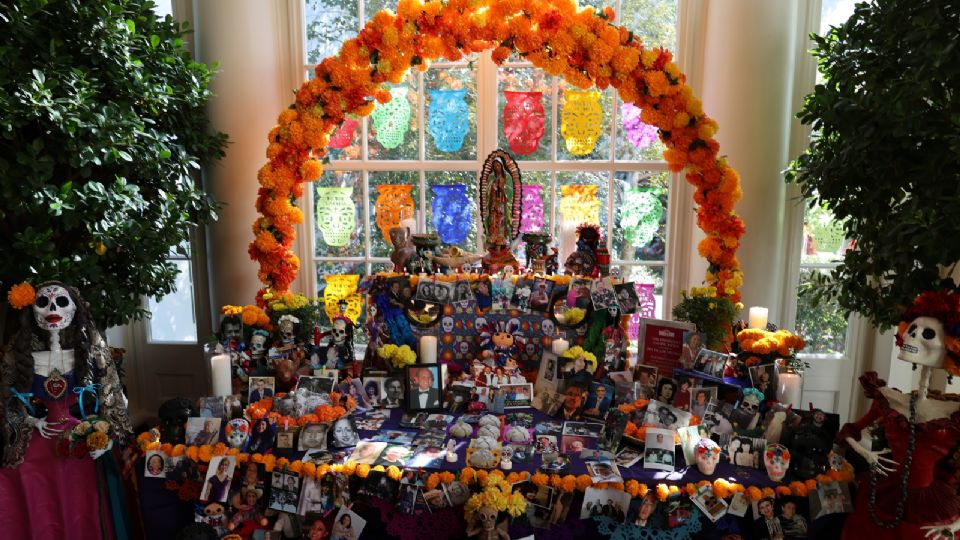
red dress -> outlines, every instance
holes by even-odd
[[[902,521],[897,527],[890,529],[880,527],[874,523],[869,514],[870,483],[869,472],[861,473],[854,511],[847,520],[843,532],[843,539],[857,539],[868,538],[872,540],[925,539],[924,526],[949,524],[960,518],[960,501],[954,484],[954,471],[947,470],[947,461],[960,436],[960,410],[947,417],[916,424],[915,446],[908,484],[908,496]],[[882,423],[891,452],[887,457],[903,465],[906,461],[909,436],[909,419],[891,407],[887,399],[879,389],[887,383],[877,378],[876,372],[868,372],[860,378],[866,396],[874,400],[867,414],[855,422],[844,426],[837,439],[844,445],[847,436],[859,441],[861,431],[875,422]],[[876,501],[876,514],[879,521],[888,522],[893,519],[901,493],[901,471],[897,467],[892,473],[877,476]]]

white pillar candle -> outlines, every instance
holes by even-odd
[[[768,309],[764,307],[749,307],[749,328],[760,329],[765,329],[768,321]]]
[[[437,364],[437,338],[434,336],[421,336],[419,342],[419,363],[426,364]]]
[[[232,394],[231,363],[229,354],[222,354],[211,357],[212,391],[212,396],[226,396]]]
[[[802,376],[797,373],[778,373],[778,400],[784,404],[791,404],[796,408],[800,406],[802,390]]]
[[[552,352],[558,356],[569,350],[570,346],[569,342],[561,338],[559,338],[552,341]]]

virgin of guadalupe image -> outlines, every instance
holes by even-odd
[[[479,180],[480,208],[488,252],[483,259],[484,270],[491,274],[509,266],[519,271],[519,264],[511,253],[510,244],[518,237],[522,205],[521,200],[521,180],[520,171],[514,159],[504,150],[496,150],[486,158]]]

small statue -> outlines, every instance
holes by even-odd
[[[506,521],[498,523],[499,513],[496,508],[489,506],[481,506],[476,512],[467,527],[466,532],[469,537],[481,540],[509,540],[509,535]]]
[[[219,341],[227,351],[242,349],[243,334],[242,336],[242,320],[240,315],[224,315],[221,320]]]
[[[597,250],[602,238],[599,227],[596,225],[582,224],[577,230],[578,235],[577,246],[577,250],[569,255],[564,265],[565,273],[572,275],[580,275],[590,277],[598,277],[599,273],[599,268],[597,258]]]
[[[401,273],[407,269],[409,261],[415,255],[416,250],[411,240],[411,232],[409,228],[404,226],[398,226],[390,229],[389,234],[394,249],[390,256],[390,260],[394,263],[394,271]]]
[[[334,317],[332,324],[332,328],[328,334],[331,338],[326,348],[324,356],[326,360],[325,366],[329,369],[344,369],[354,361],[354,324],[352,320],[342,314]]]
[[[269,337],[269,333],[263,329],[254,330],[254,331],[250,341],[250,355],[253,362],[258,365],[263,363],[267,350],[267,341]]]
[[[434,249],[439,246],[440,242],[438,234],[433,233],[428,234],[416,234],[412,235],[412,242],[416,249],[416,253],[410,259],[407,264],[407,271],[411,274],[418,274],[422,273],[429,274],[434,272],[432,258],[434,253]]]
[[[280,331],[282,345],[287,347],[292,346],[295,344],[296,339],[300,322],[298,318],[290,314],[283,314],[278,320],[278,327]]]

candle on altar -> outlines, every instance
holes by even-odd
[[[552,352],[558,356],[562,355],[565,352],[570,349],[570,345],[568,341],[561,338],[559,338],[552,341]]]
[[[768,308],[755,306],[749,308],[749,328],[758,329],[765,329],[768,321]]]
[[[424,364],[435,364],[437,361],[437,338],[434,336],[421,336],[419,342],[419,363]]]
[[[222,354],[211,357],[212,391],[212,396],[226,396],[232,394],[232,383],[231,379],[230,358],[229,354]]]
[[[778,400],[784,404],[792,404],[796,409],[800,404],[802,389],[802,377],[800,374],[790,371],[779,373],[777,377],[778,389]]]

